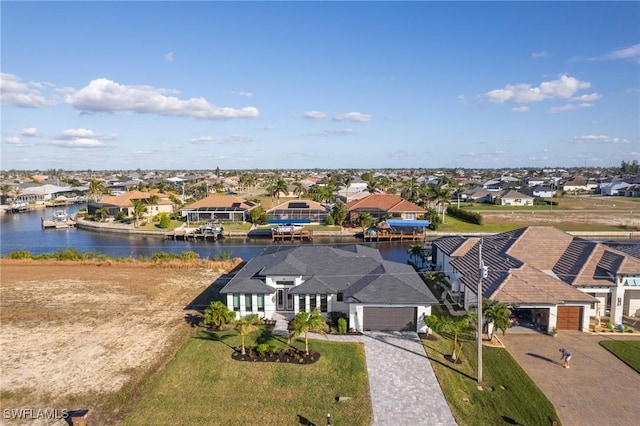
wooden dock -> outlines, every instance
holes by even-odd
[[[197,232],[191,229],[191,230],[183,228],[178,228],[165,234],[166,238],[177,240],[191,240],[196,241],[200,240],[205,241],[216,241],[224,237],[223,232],[217,232],[207,233]]]
[[[272,231],[272,241],[313,241],[313,230],[304,230],[306,229],[291,231],[278,231],[275,227]]]
[[[71,219],[67,219],[63,221],[57,220],[47,220],[41,219],[42,227],[44,229],[60,229],[73,228],[76,226],[76,222]]]
[[[392,233],[385,230],[380,230],[372,233],[366,232],[363,235],[363,240],[366,242],[391,241],[409,241],[424,240],[426,234],[418,233],[413,233],[409,234],[405,233]]]

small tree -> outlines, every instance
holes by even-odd
[[[139,221],[142,216],[147,212],[147,208],[145,204],[142,200],[138,199],[133,199],[132,201],[133,209],[133,213],[135,220],[135,227],[137,228],[139,225]]]
[[[257,325],[261,322],[259,316],[250,314],[240,319],[236,324],[236,329],[239,333],[241,337],[241,354],[244,355],[246,354],[245,345],[245,339],[246,335],[253,331],[257,329]]]
[[[308,343],[308,332],[316,332],[325,335],[328,327],[320,312],[315,308],[312,312],[301,312],[295,316],[294,328],[290,336],[289,340],[292,341],[302,334],[304,334],[305,344],[305,350],[306,354],[309,354]]]
[[[436,325],[438,321],[438,317],[435,315],[430,315],[424,314],[423,319],[425,324],[427,328],[427,336],[429,336],[432,334],[433,328],[437,326]]]
[[[359,215],[357,219],[359,226],[361,226],[363,230],[363,233],[365,233],[367,228],[369,228],[373,223],[373,217],[368,213],[363,213]]]
[[[203,324],[206,326],[213,325],[219,328],[224,324],[227,324],[231,322],[235,319],[235,312],[229,310],[226,304],[220,301],[215,301],[210,303],[210,306],[204,310],[204,317]]]
[[[505,335],[510,323],[510,318],[511,312],[505,303],[500,303],[487,299],[483,299],[483,309],[482,309],[485,319],[484,323],[487,328],[489,340],[492,341],[495,333],[495,329],[498,329],[502,331],[503,336]],[[488,326],[491,322],[493,325],[490,331]]]
[[[457,360],[461,354],[462,350],[462,344],[458,345],[458,339],[461,333],[469,332],[475,329],[475,324],[476,314],[472,312],[466,312],[463,316],[457,317],[442,316],[435,321],[433,329],[438,333],[443,332],[449,333],[453,335],[453,343],[451,357],[453,361]]]
[[[416,266],[418,263],[418,259],[420,259],[422,266],[424,263],[426,255],[426,251],[423,245],[421,244],[413,244],[415,245],[411,245],[408,249],[408,253],[409,253],[411,258]]]

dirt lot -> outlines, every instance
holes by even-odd
[[[187,327],[184,308],[232,265],[216,265],[204,267],[164,267],[140,264],[125,265],[116,263],[88,264],[57,262],[12,261],[3,259],[0,264],[0,368],[1,410],[19,408],[83,408],[95,409],[129,382],[137,380],[174,351]]]

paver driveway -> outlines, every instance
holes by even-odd
[[[511,334],[501,337],[507,349],[554,405],[563,426],[610,426],[640,424],[640,375],[599,345],[598,342],[612,337],[606,334],[598,335],[576,331],[563,331],[556,337],[539,334]],[[560,361],[560,348],[567,348],[573,355],[570,369],[562,368]],[[615,338],[639,339],[636,337],[616,336]]]

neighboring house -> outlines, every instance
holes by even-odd
[[[525,194],[518,191],[512,190],[506,190],[499,195],[494,196],[498,200],[497,204],[501,205],[522,206],[532,206],[533,204],[534,197]]]
[[[272,219],[283,220],[290,220],[294,221],[300,219],[309,220],[310,223],[319,224],[324,224],[328,215],[330,212],[330,208],[317,202],[310,200],[299,199],[297,200],[290,200],[282,203],[270,209],[266,212],[268,217]]]
[[[479,203],[492,203],[493,201],[494,192],[488,190],[484,188],[477,187],[477,188],[468,189],[462,193],[460,198],[465,201],[471,201]]]
[[[426,329],[422,315],[431,313],[431,308],[437,301],[424,282],[410,265],[384,260],[377,249],[358,245],[346,245],[338,247],[319,245],[303,245],[299,246],[270,246],[260,255],[249,261],[219,292],[225,296],[229,309],[235,311],[240,318],[252,312],[269,319],[276,312],[290,318],[300,312],[308,312],[317,308],[325,317],[331,312],[342,312],[348,316],[349,327],[361,332],[367,330],[401,330],[422,331]]]
[[[552,227],[532,226],[490,236],[469,238],[460,236],[442,237],[433,242],[432,260],[434,268],[448,276],[452,291],[466,309],[476,303],[479,278],[479,249],[482,242],[482,260],[488,268],[488,277],[482,280],[483,297],[510,305],[512,309],[529,310],[532,318],[538,315],[544,328],[549,332],[552,328],[588,331],[590,317],[598,314],[609,315],[612,323],[621,324],[623,315],[634,315],[640,308],[640,260],[604,244],[579,238]]]
[[[544,178],[530,176],[532,177],[529,177],[525,178],[525,182],[528,187],[534,187],[543,186],[546,182]]]
[[[425,214],[425,210],[415,204],[410,202],[395,194],[372,194],[367,197],[360,199],[351,201],[346,205],[349,212],[349,218],[352,222],[356,220],[359,215],[366,213],[370,214],[374,219],[391,218],[414,220],[419,216]]]
[[[137,190],[127,192],[121,195],[115,196],[109,196],[101,198],[99,202],[93,202],[88,204],[87,209],[88,214],[95,215],[97,210],[106,208],[108,212],[108,216],[115,217],[121,212],[128,217],[134,216],[134,207],[133,200],[140,200],[146,205],[146,211],[142,217],[153,217],[161,213],[173,213],[174,209],[174,204],[170,199],[169,195],[160,192],[156,189],[148,192],[137,191]]]
[[[577,192],[594,191],[598,186],[597,182],[583,177],[575,177],[565,181],[562,185],[562,190],[569,192]]]
[[[624,193],[625,194],[620,194],[628,197],[640,197],[640,184],[634,184],[625,188]]]
[[[556,193],[556,189],[546,186],[536,186],[534,187],[529,187],[521,189],[520,192],[527,195],[535,197],[544,198],[553,198]]]
[[[186,206],[180,209],[181,215],[189,220],[197,222],[204,221],[214,221],[243,222],[247,221],[249,212],[258,205],[237,196],[225,195],[218,195],[214,194]]]
[[[68,195],[73,193],[73,188],[67,186],[63,187],[51,184],[47,184],[43,185],[35,185],[19,186],[19,195],[14,197],[14,201],[19,201],[41,203],[52,200],[61,195]]]
[[[600,191],[601,195],[612,196],[616,196],[625,195],[625,189],[632,185],[628,183],[623,181],[615,181],[617,182],[612,182],[600,185]]]

